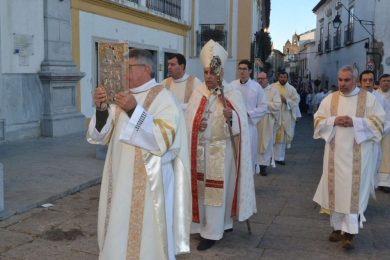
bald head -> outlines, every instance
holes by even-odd
[[[260,72],[259,74],[258,72],[257,78],[257,82],[264,88],[268,86],[268,81],[267,74],[264,72]]]

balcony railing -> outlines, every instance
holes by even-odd
[[[344,43],[345,45],[349,45],[353,43],[353,27],[349,27],[347,26],[344,32]]]
[[[181,0],[147,0],[146,3],[146,7],[153,10],[157,11],[176,18],[181,20]]]
[[[335,49],[339,49],[341,46],[341,35],[338,33],[336,33],[333,37],[333,48]]]
[[[324,48],[325,46],[325,51],[328,52],[332,51],[331,50],[330,37],[328,37],[325,41],[325,44]]]
[[[126,5],[128,3],[134,3],[138,4],[139,2],[139,0],[110,0],[110,1],[121,4]]]
[[[224,31],[216,29],[206,29],[201,32],[197,31],[196,30],[197,46],[197,55],[201,54],[200,53],[201,48],[211,39],[212,39],[217,42],[226,49],[227,49],[227,31]]]
[[[318,44],[318,53],[321,54],[323,53],[322,42],[323,41],[319,41]]]

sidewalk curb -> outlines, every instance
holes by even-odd
[[[26,212],[34,208],[40,207],[42,204],[49,203],[53,202],[59,199],[67,196],[81,191],[90,187],[100,184],[101,180],[101,176],[97,178],[93,179],[84,183],[64,191],[60,193],[49,197],[38,202],[27,205],[17,210],[11,210],[11,211],[6,209],[6,207],[4,211],[0,212],[0,221],[4,220],[14,215],[21,214]]]

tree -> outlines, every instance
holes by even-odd
[[[255,47],[255,56],[261,59],[264,64],[271,53],[272,49],[272,45],[271,38],[268,32],[263,31],[265,30],[261,30],[255,33],[255,40],[256,42]]]

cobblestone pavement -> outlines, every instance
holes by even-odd
[[[292,148],[287,152],[286,165],[271,169],[268,176],[255,176],[258,213],[251,218],[252,235],[247,234],[245,223],[235,223],[233,232],[228,233],[209,250],[202,252],[195,250],[200,237],[194,234],[191,238],[191,253],[179,256],[177,260],[198,259],[390,259],[390,194],[376,191],[376,200],[371,200],[365,215],[368,221],[355,240],[355,249],[349,252],[343,250],[340,243],[328,242],[327,237],[331,231],[328,216],[318,214],[320,208],[311,201],[321,174],[322,162],[323,142],[312,140],[312,121],[308,118],[304,118],[297,124],[296,135]],[[96,227],[99,185],[88,189],[53,202],[54,206],[49,208],[36,208],[24,214],[17,215],[0,222],[0,259],[14,260],[19,259],[56,260],[98,259],[96,239]]]

